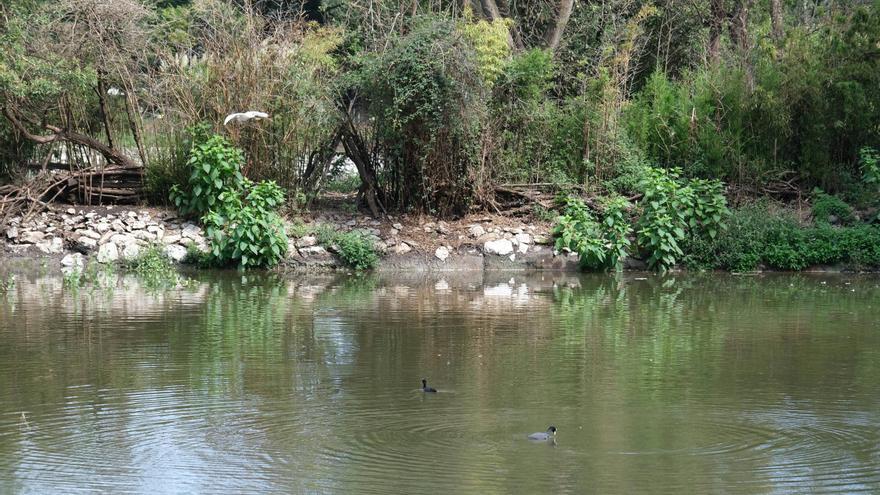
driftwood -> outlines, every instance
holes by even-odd
[[[580,198],[590,208],[597,211],[602,211],[603,209],[598,198],[589,195],[587,189],[579,185],[568,185],[562,186],[552,183],[508,184],[500,184],[494,188],[495,198],[489,205],[497,212],[513,216],[528,215],[533,213],[535,204],[549,210],[555,207],[555,193],[562,188],[570,190],[577,191]],[[636,194],[626,198],[631,203],[638,201],[644,195]]]
[[[122,167],[118,166],[100,167],[75,172],[63,171],[41,172],[21,184],[0,186],[0,225],[5,224],[13,216],[29,217],[35,212],[52,209],[51,203],[57,199],[62,198],[72,202],[90,204],[119,203],[135,203],[143,197],[143,168],[138,166]]]

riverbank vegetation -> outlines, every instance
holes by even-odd
[[[413,212],[456,218],[481,210],[523,215],[554,209],[560,247],[578,251],[585,269],[614,269],[627,257],[643,257],[653,268],[798,269],[817,264],[846,264],[867,268],[880,266],[877,248],[880,181],[880,2],[792,2],[785,0],[616,0],[605,2],[479,0],[464,2],[394,0],[385,2],[182,0],[30,0],[23,2],[0,1],[0,106],[0,175],[4,176],[0,219],[58,198],[83,202],[132,201],[173,204],[206,225],[214,265],[269,266],[279,261],[287,242],[278,210],[294,213],[313,206],[316,197],[347,182],[356,188],[358,206],[374,217],[386,212]],[[352,266],[371,268],[375,255],[362,237],[329,241],[350,254]],[[224,124],[226,114],[250,110],[266,111],[270,118]],[[125,176],[138,167],[141,188],[109,180],[109,169]],[[565,193],[559,205],[532,201],[536,189]],[[45,181],[54,168],[67,170],[72,177]]]

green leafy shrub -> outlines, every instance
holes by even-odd
[[[835,196],[827,194],[817,188],[813,193],[812,215],[815,222],[819,224],[826,224],[831,223],[831,216],[836,217],[839,223],[845,225],[850,225],[856,220],[851,207],[847,203]]]
[[[713,240],[725,227],[725,220],[729,213],[720,182],[697,179],[689,181],[682,180],[678,169],[669,170],[648,168],[642,186],[645,193],[639,204],[643,211],[638,223],[638,238],[640,247],[646,250],[649,256],[648,265],[653,268],[668,269],[684,256],[682,245],[687,239],[704,235]]]
[[[679,244],[685,239],[688,221],[685,212],[692,207],[692,190],[681,186],[678,181],[679,177],[677,172],[651,168],[643,182],[644,195],[640,203],[643,211],[638,223],[638,238],[639,246],[646,250],[649,255],[647,262],[650,267],[664,269],[672,267],[683,254]]]
[[[629,238],[632,228],[626,216],[626,210],[630,205],[624,198],[616,197],[606,201],[601,221],[596,218],[581,199],[567,196],[561,199],[563,214],[558,218],[553,230],[557,249],[568,249],[579,254],[581,266],[588,270],[611,269],[619,268],[621,260],[626,257],[630,243]]]
[[[171,200],[181,213],[203,215],[214,207],[223,192],[238,192],[242,186],[243,177],[240,170],[244,159],[243,153],[232,145],[225,137],[215,134],[202,143],[197,142],[193,144],[187,164],[191,171],[185,192],[178,184],[171,188]]]
[[[368,236],[358,231],[352,231],[335,235],[332,242],[337,248],[337,254],[346,265],[356,270],[368,270],[374,268],[378,262],[378,256],[372,241]]]
[[[223,137],[214,135],[202,144],[194,145],[188,164],[193,168],[186,192],[180,186],[173,189],[173,201],[183,212],[200,214],[211,247],[207,257],[212,264],[221,266],[234,263],[244,268],[273,266],[287,253],[287,239],[283,221],[276,211],[284,202],[284,193],[274,181],[264,181],[255,184],[242,176],[240,168],[243,160],[241,151],[231,146]]]
[[[287,253],[287,240],[283,220],[275,211],[283,202],[284,194],[274,181],[265,181],[255,184],[245,178],[242,182],[242,191],[223,191],[219,197],[219,208],[210,210],[202,219],[207,237],[211,244],[209,255],[212,260],[219,264],[235,262],[243,268],[273,266]]]
[[[880,185],[880,154],[875,148],[869,147],[864,147],[860,149],[859,160],[862,171],[862,178],[865,183],[876,187]]]

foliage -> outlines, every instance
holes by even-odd
[[[379,258],[374,243],[373,237],[366,233],[358,230],[343,232],[330,225],[321,223],[309,228],[301,224],[291,226],[296,236],[300,237],[311,232],[315,234],[319,243],[328,247],[338,255],[345,265],[356,270],[370,270],[377,265]]]
[[[859,159],[862,170],[862,178],[865,183],[880,188],[880,154],[875,148],[869,147],[863,147],[859,153]]]
[[[282,218],[274,211],[283,203],[284,194],[278,185],[272,181],[265,181],[255,184],[244,178],[240,191],[225,191],[220,194],[218,207],[209,211],[202,219],[207,237],[211,243],[209,257],[220,266],[233,261],[243,268],[274,266],[287,253],[287,239]]]
[[[460,214],[466,211],[472,199],[474,186],[471,175],[477,154],[474,137],[479,134],[481,117],[484,107],[482,82],[473,49],[454,23],[442,18],[429,17],[423,20],[404,36],[390,40],[390,47],[379,55],[364,58],[355,81],[370,103],[369,112],[374,119],[379,148],[384,153],[379,178],[389,202],[403,209],[416,208],[444,216]]]
[[[719,177],[738,182],[754,183],[785,169],[796,171],[809,187],[817,186],[833,191],[845,187],[845,177],[859,173],[855,168],[860,147],[877,145],[876,129],[880,121],[880,106],[872,103],[880,100],[880,59],[866,54],[875,51],[880,34],[880,10],[865,6],[829,15],[819,27],[798,26],[789,31],[784,50],[777,50],[772,44],[758,43],[746,64],[734,58],[690,69],[676,80],[658,67],[624,111],[627,130],[650,159],[666,166],[686,162],[685,173],[690,176]]]
[[[64,287],[73,290],[77,290],[81,288],[90,288],[91,290],[108,288],[112,287],[116,279],[114,264],[109,263],[105,264],[98,263],[95,261],[90,261],[81,269],[75,268],[64,273],[63,282]]]
[[[537,102],[544,98],[548,91],[552,88],[553,78],[556,72],[556,68],[553,59],[553,54],[548,50],[535,48],[515,55],[504,65],[498,86],[497,91],[503,94],[505,100],[516,100],[524,102]]]
[[[606,200],[601,220],[597,219],[582,200],[576,197],[564,196],[561,200],[563,212],[557,220],[553,230],[557,249],[567,249],[579,254],[581,265],[586,270],[619,269],[621,260],[626,257],[629,244],[629,238],[632,228],[626,217],[625,211],[631,205],[623,198],[617,197]]]
[[[862,269],[880,267],[880,228],[868,225],[838,228],[832,227],[826,224],[809,227],[801,226],[790,214],[769,212],[766,205],[754,205],[734,211],[729,222],[729,228],[712,241],[705,236],[697,238],[687,246],[687,264],[694,268],[731,270],[737,272],[745,272],[764,267],[780,270],[800,270],[817,265],[843,264]]]
[[[372,240],[364,233],[357,231],[349,231],[351,232],[339,233],[334,236],[331,244],[336,245],[336,253],[346,265],[356,270],[368,270],[374,268],[378,262],[378,257]]]
[[[211,135],[209,127],[202,123],[190,127],[183,133],[174,133],[167,135],[160,145],[155,146],[153,150],[153,158],[145,168],[145,191],[148,198],[152,203],[162,204],[172,200],[172,190],[175,185],[187,184],[192,173],[189,162],[190,152],[195,145],[205,143]]]
[[[689,237],[704,235],[713,240],[725,227],[725,221],[728,211],[720,182],[703,180],[683,181],[677,169],[669,170],[648,168],[643,185],[643,197],[639,203],[642,213],[638,223],[638,244],[649,253],[648,263],[651,268],[669,269],[684,255],[681,245]]]
[[[815,222],[821,224],[827,224],[831,222],[831,216],[837,217],[838,223],[844,225],[849,225],[856,221],[852,208],[847,203],[835,196],[827,194],[819,189],[813,191],[812,206],[812,215]]]
[[[171,187],[171,199],[174,205],[184,214],[191,214],[202,215],[214,208],[216,203],[221,200],[220,196],[226,191],[237,193],[242,187],[244,178],[241,173],[241,166],[244,160],[242,151],[231,145],[227,139],[219,135],[214,135],[202,143],[193,143],[187,165],[191,172],[189,177],[186,191],[177,185]]]
[[[273,266],[287,253],[287,241],[283,221],[276,211],[284,202],[284,191],[273,181],[264,181],[255,184],[241,174],[242,152],[228,143],[223,137],[215,135],[202,144],[194,144],[188,163],[192,170],[187,188],[173,187],[173,201],[183,213],[200,214],[210,246],[209,260],[216,265],[237,264],[243,268]]]
[[[513,23],[508,19],[496,19],[491,21],[481,20],[474,21],[472,11],[468,5],[465,14],[466,21],[461,28],[464,35],[473,47],[476,53],[476,58],[480,74],[486,84],[490,87],[502,73],[507,60],[510,56],[511,51],[508,43],[509,31]]]
[[[135,258],[124,261],[123,266],[135,274],[147,288],[153,290],[171,288],[180,285],[182,280],[170,258],[166,255],[163,244],[151,244],[142,249]]]
[[[13,290],[14,290],[16,282],[16,278],[14,274],[7,274],[6,278],[0,279],[0,294],[5,294]]]

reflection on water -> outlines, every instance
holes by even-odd
[[[880,279],[869,276],[789,276],[735,277],[723,275],[593,276],[508,274],[340,278],[329,276],[287,277],[232,273],[201,274],[193,286],[166,292],[145,291],[135,279],[117,278],[98,289],[70,291],[58,276],[18,273],[16,285],[0,297],[0,493],[66,493],[77,491],[160,493],[228,492],[233,493],[511,493],[775,493],[880,491],[880,331]],[[559,426],[557,446],[529,443],[525,434]],[[442,392],[426,396],[418,390],[422,376]]]

